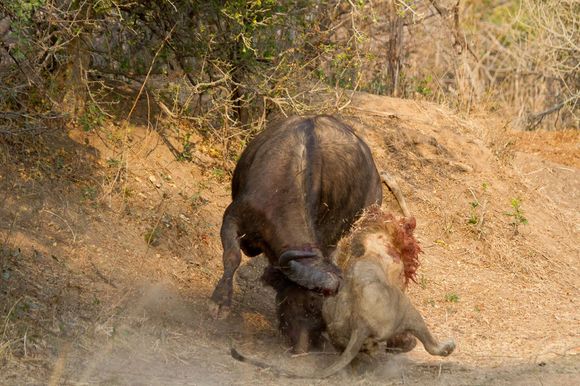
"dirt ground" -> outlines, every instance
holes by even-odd
[[[421,346],[407,354],[361,358],[354,366],[327,380],[290,380],[233,360],[228,352],[232,344],[244,353],[290,370],[311,374],[337,358],[330,347],[325,352],[293,357],[276,328],[273,292],[258,281],[265,263],[264,258],[245,259],[237,275],[232,316],[217,322],[208,317],[206,301],[221,273],[221,247],[218,236],[222,213],[230,201],[229,174],[211,154],[201,154],[192,162],[177,161],[159,133],[139,121],[123,126],[109,125],[93,132],[53,130],[35,140],[12,139],[0,151],[0,385],[230,385],[262,384],[371,385],[375,384],[462,385],[580,385],[579,243],[580,205],[580,136],[578,131],[514,133],[498,117],[462,117],[433,104],[356,93],[342,115],[371,146],[378,167],[396,175],[418,224],[416,233],[423,248],[417,284],[410,285],[409,294],[438,338],[454,337],[458,349],[447,359],[430,357]],[[394,212],[398,207],[386,191],[383,205]]]

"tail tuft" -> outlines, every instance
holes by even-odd
[[[233,347],[231,347],[230,353],[233,358],[239,361],[244,362],[246,358],[242,355]]]

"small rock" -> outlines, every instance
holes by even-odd
[[[162,187],[161,186],[161,184],[156,180],[155,176],[151,175],[149,177],[149,181],[155,186],[158,188]]]
[[[449,165],[453,167],[454,167],[460,171],[469,173],[473,172],[473,168],[470,166],[466,164],[460,162],[454,161],[448,161]]]

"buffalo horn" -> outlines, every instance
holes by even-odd
[[[317,253],[313,251],[293,250],[287,250],[280,255],[279,260],[279,266],[284,267],[288,266],[288,262],[295,259],[300,258],[301,258],[315,257],[319,255]]]
[[[292,260],[289,263],[289,269],[284,270],[287,277],[298,284],[311,290],[318,290],[330,294],[335,294],[338,290],[340,283],[340,278],[331,273],[318,270],[311,266],[306,266],[296,261]]]

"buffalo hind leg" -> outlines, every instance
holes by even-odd
[[[455,343],[452,339],[445,341],[447,342],[439,343],[432,335],[419,312],[411,305],[408,313],[406,330],[417,337],[421,341],[425,348],[431,355],[444,356],[450,355],[455,350]]]
[[[241,254],[238,233],[238,228],[234,216],[230,215],[231,209],[231,205],[225,212],[220,234],[223,250],[223,264],[224,270],[223,275],[216,286],[211,297],[210,308],[210,312],[214,318],[225,318],[230,312],[233,290],[233,277],[241,262]]]

